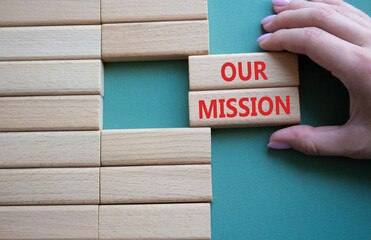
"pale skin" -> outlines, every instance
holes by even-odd
[[[345,85],[349,92],[350,102],[350,118],[343,126],[330,126],[314,127],[303,125],[293,126],[279,130],[271,135],[268,146],[277,149],[284,149],[291,148],[310,155],[344,156],[352,158],[366,159],[371,158],[371,18],[360,10],[340,0],[313,0],[309,1],[299,0],[273,0],[274,11],[278,13],[262,20],[263,27],[268,33],[258,39],[260,47],[268,51],[288,51],[306,55],[319,65],[327,69]]]

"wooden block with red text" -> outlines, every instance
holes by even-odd
[[[133,61],[154,60],[185,59],[191,55],[209,54],[209,41],[208,20],[196,20],[194,21],[178,21],[158,22],[128,23],[102,24],[102,59],[107,62],[118,61]]]
[[[199,91],[189,92],[189,110],[190,126],[195,127],[203,127],[207,126],[216,128],[227,127],[265,126],[297,124],[300,122],[300,114],[299,95],[297,87],[285,87],[281,88],[267,88],[251,89],[229,90],[203,91]]]
[[[20,239],[25,240],[81,240],[98,240],[98,205],[62,205],[60,206],[0,206],[0,240],[7,240]]]
[[[238,54],[222,55],[192,56],[189,57],[189,68],[190,90],[209,90],[251,88],[280,87],[297,87],[299,83],[298,62],[296,54],[283,52],[267,52],[263,53],[254,53]]]

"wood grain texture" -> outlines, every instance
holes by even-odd
[[[100,0],[0,0],[0,26],[19,26],[48,25],[93,24],[100,24]]]
[[[174,128],[170,129],[139,129],[117,130],[102,130],[101,157],[102,166],[143,165],[172,164],[194,164],[211,163],[211,132],[210,128],[200,128],[196,129],[186,128]]]
[[[74,131],[70,132],[60,131],[58,132],[22,132],[0,133],[0,168],[14,168],[37,167],[100,167],[100,131]]]
[[[211,239],[210,209],[210,205],[206,203],[196,203],[194,204],[159,204],[137,205],[101,205],[99,208],[99,233],[100,239],[110,240],[160,239],[168,240],[177,239],[191,240],[192,239]]]
[[[0,205],[42,205],[65,204],[99,204],[99,168],[36,168],[34,169],[0,169]]]
[[[102,98],[98,95],[86,95],[84,96],[48,96],[26,97],[4,97],[0,98],[0,131],[28,131],[61,130],[98,130],[101,128],[102,120]]]
[[[25,96],[36,95],[49,95],[92,94],[99,94],[103,96],[103,84],[104,80],[103,65],[101,60],[63,60],[59,61],[20,61],[0,62],[0,96],[6,96],[21,95]]]
[[[205,126],[217,128],[226,127],[270,126],[279,125],[298,124],[300,121],[300,109],[298,87],[285,87],[283,88],[266,88],[256,89],[234,90],[201,91],[189,92],[189,110],[190,126],[195,127],[205,127]]]
[[[101,167],[101,204],[122,203],[145,203],[168,202],[209,202],[212,200],[211,177],[211,167],[208,163],[203,165],[183,165],[161,166],[144,166],[122,167]]]
[[[28,240],[54,240],[67,239],[76,240],[80,239],[91,240],[98,240],[98,205],[79,205],[75,206],[0,206],[0,240],[13,240],[17,239]]]
[[[6,27],[0,28],[0,60],[35,60],[86,59],[100,59],[101,55],[101,25],[88,25],[86,26],[59,26],[37,27]]]
[[[299,86],[298,60],[296,54],[281,52],[279,53],[258,53],[236,54],[221,55],[193,56],[189,56],[189,68],[190,90],[206,90],[229,89],[275,87],[292,87]],[[259,69],[264,68],[259,62],[265,63],[265,70],[262,72],[266,75],[266,80],[259,71],[255,71],[255,66]],[[222,73],[224,73],[227,81],[223,78]],[[231,63],[226,65],[223,69],[225,63]]]
[[[102,0],[102,23],[113,23],[136,22],[156,21],[187,20],[200,20],[207,19],[207,0],[150,0],[152,1],[144,0]]]
[[[133,23],[111,24],[102,24],[102,57],[104,61],[127,61],[154,60],[177,59],[184,59],[191,55],[209,54],[209,44],[208,21],[204,20],[201,21],[183,21],[161,22]]]

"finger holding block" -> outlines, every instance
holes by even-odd
[[[189,56],[189,69],[190,91],[201,90],[207,90],[251,88],[282,87],[295,87],[299,86],[298,60],[296,54],[283,52],[266,52],[262,53],[231,54],[225,55]]]
[[[300,109],[298,88],[294,87],[289,87],[285,88],[263,88],[259,89],[204,91],[189,92],[189,114],[191,127],[203,127],[207,126],[216,128],[229,127],[273,126],[280,125],[296,124],[300,123]]]

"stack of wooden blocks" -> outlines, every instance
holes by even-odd
[[[297,56],[289,53],[267,53],[203,56],[209,53],[207,4],[205,0],[1,0],[0,8],[0,239],[210,239],[210,203],[212,199],[211,173],[211,127],[255,126],[292,124],[300,122]],[[122,61],[184,59],[189,56],[190,88],[189,99],[190,125],[198,128],[123,130],[102,130],[103,61]]]
[[[211,133],[209,128],[189,129],[102,130],[103,65],[101,61],[119,61],[186,58],[190,55],[209,53],[208,36],[207,1],[202,0],[4,0],[0,2],[0,203],[0,239],[210,239],[211,167]]]

